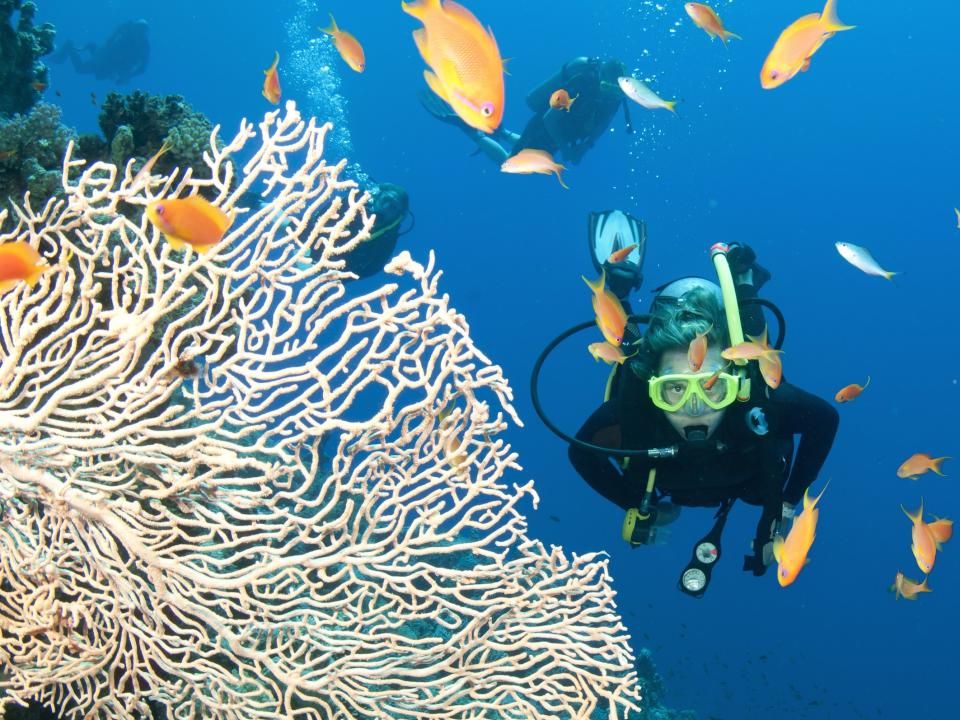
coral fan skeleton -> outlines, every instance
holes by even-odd
[[[54,266],[32,289],[23,284],[0,297],[0,666],[5,703],[38,698],[69,718],[149,718],[154,704],[182,719],[379,718],[622,717],[640,707],[636,673],[602,554],[570,555],[528,537],[519,504],[538,501],[531,482],[506,484],[503,475],[518,469],[514,452],[498,435],[516,417],[503,373],[474,347],[465,321],[439,293],[433,256],[423,268],[404,253],[387,266],[399,279],[362,295],[347,289],[342,257],[370,234],[364,195],[321,155],[328,127],[303,120],[290,102],[255,127],[245,122],[232,142],[209,142],[206,178],[188,171],[134,181],[134,167],[78,161],[69,146],[63,169],[64,196],[34,210],[27,197],[14,211],[15,229],[0,241],[27,240]],[[237,218],[224,239],[206,255],[176,252],[144,218],[121,213],[161,197],[181,197],[199,191]],[[258,209],[236,205],[252,189],[265,198]]]

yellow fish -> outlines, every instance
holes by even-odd
[[[417,48],[430,70],[424,71],[424,77],[430,89],[448,104],[467,125],[489,134],[498,128],[502,120],[504,109],[503,61],[492,32],[484,28],[470,11],[452,0],[416,0],[402,3],[402,10],[422,22],[424,27],[415,31],[413,35]]]
[[[546,151],[528,148],[524,148],[514,155],[506,159],[501,166],[501,172],[512,174],[556,174],[558,180],[563,188],[570,189],[563,181],[560,171],[567,169],[563,165],[556,162],[550,153]]]
[[[811,501],[809,495],[809,488],[805,491],[803,499],[803,511],[793,521],[790,531],[785,541],[779,534],[774,540],[773,547],[774,556],[778,564],[777,580],[783,588],[793,583],[800,571],[808,561],[807,556],[815,538],[819,512],[816,506],[826,490],[826,485],[819,495]]]
[[[41,276],[52,268],[44,263],[36,249],[23,240],[0,244],[0,295],[12,290],[20,282],[26,282],[30,287],[34,286]]]
[[[605,342],[596,342],[589,345],[588,350],[596,361],[602,360],[607,364],[623,364],[628,357],[623,352],[621,348],[604,341]]]
[[[595,313],[598,326],[608,343],[617,347],[621,345],[628,320],[627,316],[618,298],[612,292],[605,288],[605,271],[601,271],[601,275],[598,281],[592,282],[581,276],[584,281],[593,292],[592,305]]]
[[[264,71],[265,77],[262,92],[263,97],[273,104],[278,104],[281,98],[281,90],[277,68],[279,60],[279,53],[275,51],[275,58],[271,67]]]
[[[760,78],[763,89],[773,89],[785,83],[801,71],[806,71],[809,67],[811,57],[819,50],[823,43],[837,32],[851,29],[856,26],[845,25],[839,18],[836,9],[836,0],[828,0],[822,13],[811,13],[800,18],[787,27],[780,35],[766,59],[761,70]]]
[[[687,13],[696,25],[702,29],[710,36],[711,40],[715,37],[720,37],[725,46],[730,38],[742,39],[740,36],[725,29],[723,23],[715,11],[709,6],[703,3],[687,2],[684,7]]]
[[[924,504],[922,499],[920,507],[916,513],[911,513],[901,506],[902,510],[913,523],[911,548],[919,568],[925,573],[929,573],[934,565],[937,551],[941,549],[942,544],[948,541],[952,535],[952,520],[938,518],[932,523],[926,523],[923,519]]]
[[[205,253],[221,240],[232,222],[232,218],[200,196],[196,195],[187,198],[163,200],[159,200],[148,205],[146,212],[149,219],[166,237],[174,249],[183,249],[188,245],[199,253]]]
[[[903,598],[907,600],[915,600],[918,593],[928,592],[932,592],[927,583],[927,578],[924,578],[923,583],[918,583],[904,576],[903,572],[898,572],[895,577],[895,582],[890,588],[891,592],[896,592],[896,599]]]
[[[320,28],[320,31],[332,36],[334,45],[338,52],[351,69],[359,73],[363,72],[365,68],[365,54],[362,46],[351,33],[339,29],[332,14],[330,14],[330,28]]]

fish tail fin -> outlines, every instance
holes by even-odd
[[[664,101],[664,107],[676,115],[677,115],[676,105],[678,101],[674,100],[675,101]]]
[[[823,496],[830,482],[829,478],[820,493],[811,501],[809,497],[809,486],[805,491],[803,501],[804,511],[815,508],[816,506]]]
[[[946,477],[945,473],[942,472],[940,468],[941,463],[946,460],[952,458],[949,456],[944,456],[936,458],[930,460],[930,469],[937,474],[941,476]]]
[[[742,36],[727,30],[724,30],[720,36],[726,46],[728,40],[733,39],[743,40]]]
[[[923,511],[923,500],[921,497],[921,501],[920,508],[913,514],[901,505],[901,509],[907,516],[915,525],[922,521]]]
[[[855,26],[844,24],[840,19],[836,11],[837,0],[826,0],[826,4],[820,18],[820,23],[824,26],[824,30],[828,32],[833,32],[849,30],[854,28]]]
[[[862,385],[861,392],[866,389],[870,384],[871,380],[871,376],[868,375],[866,382],[863,386]]]
[[[279,60],[279,52],[275,50],[275,58],[271,66],[267,69],[263,71],[265,75],[269,75],[270,71],[275,69],[277,67]],[[265,92],[264,94],[265,98],[266,96]]]
[[[339,30],[334,17],[331,12],[329,13],[330,21],[330,26],[326,28],[320,28],[321,32],[325,33],[329,35],[335,35]]]
[[[892,282],[894,281],[894,277],[903,273],[899,271],[884,271],[883,274],[884,277]]]
[[[561,186],[565,189],[570,189],[564,182],[560,171],[566,169],[564,166],[560,165],[553,171],[556,175]]]
[[[932,592],[932,589],[927,585],[929,576],[925,576],[922,582],[917,586],[917,592]]]
[[[432,9],[441,9],[441,0],[413,0],[413,2],[401,2],[401,7],[404,12],[418,19],[422,19],[426,12]]]
[[[32,288],[47,271],[54,269],[50,266],[47,265],[43,266],[38,266],[25,280],[28,285]]]
[[[601,275],[599,279],[595,281],[592,281],[581,275],[581,277],[590,289],[595,293],[602,293],[605,285],[605,270],[601,270]]]

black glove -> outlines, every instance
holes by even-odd
[[[749,245],[738,243],[731,243],[727,253],[728,263],[732,272],[735,277],[744,273],[749,270],[753,270],[753,287],[758,290],[771,278],[771,273],[756,262],[756,255],[754,251]]]

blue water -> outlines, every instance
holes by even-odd
[[[433,248],[445,273],[441,287],[468,318],[475,341],[511,378],[524,427],[507,433],[525,469],[515,480],[535,477],[542,502],[528,513],[533,534],[570,552],[608,551],[620,606],[637,646],[649,646],[669,688],[668,704],[718,718],[950,717],[956,714],[950,682],[957,642],[958,550],[948,543],[929,580],[934,592],[914,603],[898,602],[886,591],[898,570],[920,577],[910,552],[910,525],[898,505],[916,508],[922,495],[931,514],[960,515],[960,463],[915,482],[896,478],[896,467],[913,452],[960,456],[956,435],[960,369],[955,287],[960,241],[953,206],[959,204],[955,32],[960,20],[957,3],[929,3],[921,10],[903,4],[840,0],[839,15],[857,28],[828,40],[807,71],[773,92],[759,88],[759,67],[781,29],[803,14],[822,10],[818,0],[717,3],[726,26],[746,38],[725,48],[692,25],[679,2],[532,0],[468,0],[467,5],[495,31],[503,55],[511,58],[505,126],[520,130],[528,118],[524,94],[577,55],[617,56],[666,97],[681,97],[680,118],[632,107],[637,136],[625,134],[620,116],[583,162],[565,173],[569,192],[548,176],[503,176],[454,129],[435,123],[416,102],[423,66],[409,34],[418,24],[391,1],[333,0],[317,4],[316,25],[326,25],[326,9],[364,42],[368,66],[362,77],[339,65],[353,157],[369,175],[408,188],[417,226],[400,244],[422,262]],[[540,424],[529,401],[528,374],[543,345],[565,328],[591,317],[588,291],[578,275],[591,272],[585,237],[587,212],[619,207],[647,220],[650,238],[638,308],[646,308],[651,288],[680,275],[711,273],[707,250],[714,241],[749,242],[774,277],[762,293],[780,306],[789,321],[784,368],[791,382],[829,399],[842,386],[872,376],[872,385],[856,402],[842,407],[838,438],[815,489],[830,477],[811,563],[791,588],[741,572],[739,564],[755,526],[757,509],[736,505],[725,533],[725,557],[704,600],[690,600],[674,588],[693,543],[711,524],[709,511],[684,512],[667,546],[632,550],[618,538],[622,512],[593,493],[567,464],[566,447]],[[128,85],[155,93],[178,93],[232,135],[243,116],[256,120],[270,107],[260,95],[263,74],[277,48],[283,58],[296,0],[250,3],[167,1],[137,8],[151,26],[152,53],[149,70]],[[546,408],[571,433],[599,402],[606,373],[583,349],[600,335],[583,334],[552,357],[543,382]],[[97,41],[133,13],[129,1],[64,3],[40,0],[40,19],[55,22],[62,38]],[[60,89],[65,123],[93,132],[97,111],[89,98],[117,88],[53,65],[50,90]],[[866,246],[889,269],[904,271],[895,284],[857,272],[832,247],[840,240]]]

